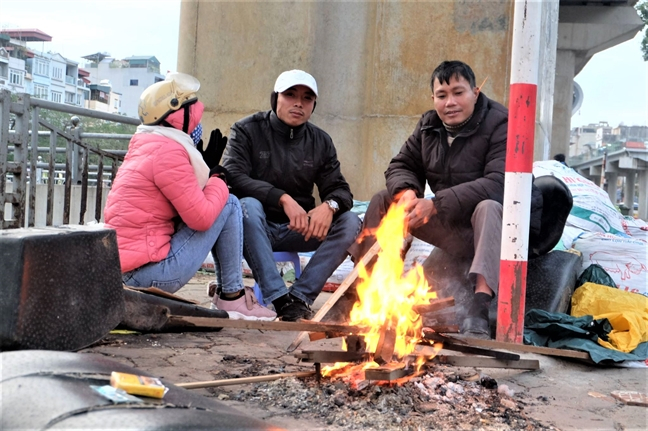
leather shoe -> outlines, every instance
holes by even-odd
[[[464,319],[461,331],[466,337],[478,338],[491,340],[489,322],[485,319],[481,317],[473,316],[469,316]]]

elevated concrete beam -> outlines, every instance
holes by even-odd
[[[643,28],[643,23],[633,6],[618,6],[614,7],[598,6],[562,6],[559,11],[559,23],[557,49],[562,50],[576,51],[576,68],[574,73],[578,74],[593,55],[597,53],[631,39]]]
[[[643,28],[643,23],[632,5],[628,4],[624,6],[561,6],[559,10],[556,73],[553,112],[553,127],[551,135],[551,153],[569,153],[569,140],[571,127],[573,84],[574,77],[581,71],[594,54],[631,39]]]

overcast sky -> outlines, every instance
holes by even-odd
[[[137,55],[154,55],[161,63],[161,73],[177,68],[177,50],[180,7],[181,0],[0,0],[0,27],[5,28],[36,28],[52,36],[52,42],[28,44],[33,49],[58,52],[65,57],[83,64],[82,56],[98,52],[107,52],[117,59]],[[572,127],[605,121],[616,127],[621,122],[627,125],[648,125],[648,62],[643,61],[640,51],[641,34],[632,40],[595,55],[576,78],[584,93],[584,102],[579,111],[572,119]]]

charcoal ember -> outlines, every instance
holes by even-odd
[[[333,399],[333,403],[338,406],[342,406],[346,404],[347,402],[347,398],[346,394],[341,391],[338,391],[334,394]]]
[[[485,375],[481,377],[480,382],[482,386],[488,389],[497,389],[498,385],[496,380],[489,376]]]

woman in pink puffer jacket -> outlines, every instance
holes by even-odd
[[[193,277],[211,250],[214,259],[220,287],[212,302],[212,307],[227,311],[231,318],[251,320],[273,320],[277,314],[258,304],[251,289],[243,285],[241,266],[243,241],[241,208],[237,198],[229,193],[221,167],[209,168],[196,148],[202,129],[199,125],[204,109],[196,94],[200,85],[196,79],[188,75],[177,73],[147,88],[142,94],[138,110],[142,122],[129,144],[129,148],[109,194],[104,212],[106,227],[116,229],[123,281],[126,285],[136,287],[155,287],[171,293],[176,292]]]

